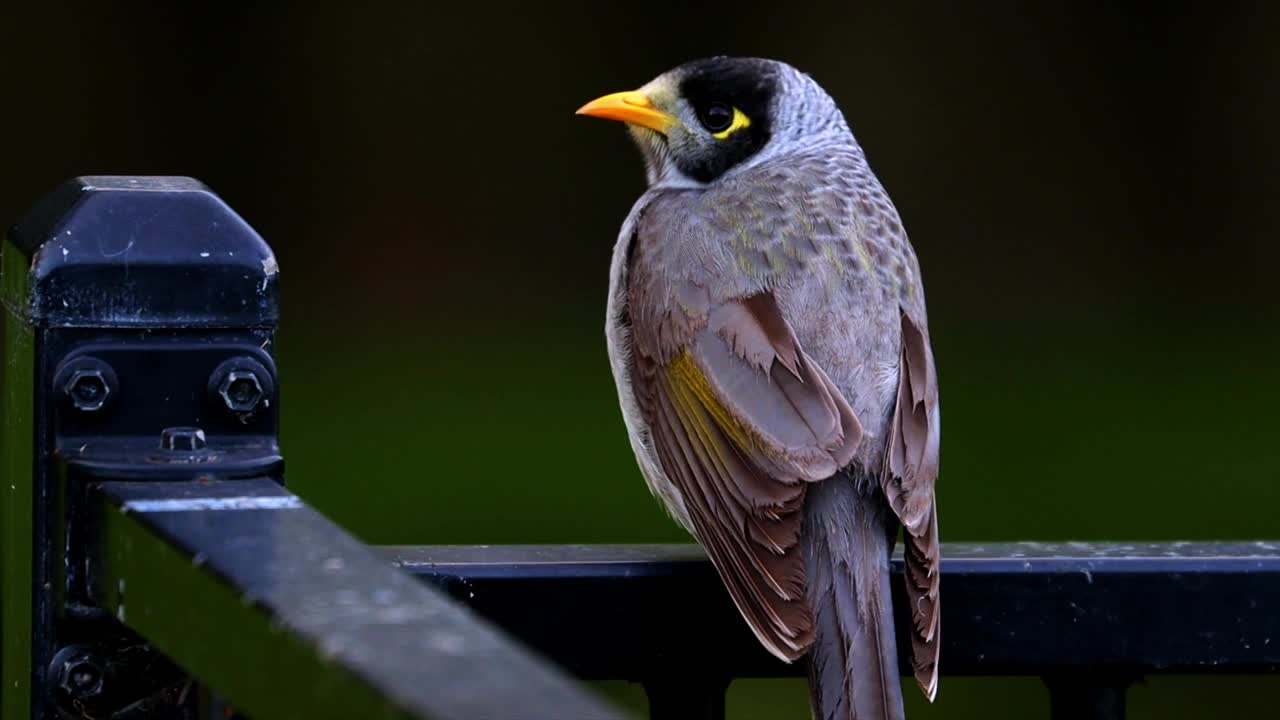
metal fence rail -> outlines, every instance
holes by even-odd
[[[1152,673],[1259,673],[1280,670],[1280,544],[1262,543],[1044,544],[947,545],[944,549],[943,675],[1036,675],[1046,678],[1056,718],[1122,718],[1126,686]],[[381,552],[397,565],[438,586],[582,677],[642,681],[653,703],[665,706],[669,696],[699,703],[704,718],[723,717],[723,702],[716,703],[730,678],[802,675],[803,664],[786,665],[764,652],[734,610],[704,554],[693,546],[382,547]],[[898,579],[893,583],[899,624],[910,618]],[[684,702],[677,711],[653,716],[694,717]],[[894,574],[902,575],[901,556],[894,561]]]
[[[91,541],[99,550],[90,567],[95,603],[124,622],[253,717],[444,718],[518,717],[536,719],[613,717],[617,714],[589,697],[448,598],[399,571],[269,478],[251,480],[175,482],[106,482],[95,485],[92,515],[101,535]]]

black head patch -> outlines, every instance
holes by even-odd
[[[751,124],[732,133],[726,138],[684,153],[677,153],[674,158],[680,170],[699,182],[710,182],[738,163],[759,151],[771,137],[771,106],[777,93],[779,82],[777,65],[767,60],[748,58],[717,57],[688,63],[678,68],[679,94],[692,106],[699,117],[719,103],[740,110]]]

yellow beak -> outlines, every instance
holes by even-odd
[[[590,102],[577,110],[577,114],[616,120],[649,128],[665,135],[670,128],[679,122],[675,117],[654,108],[649,97],[643,93],[636,91],[630,91],[606,95]]]

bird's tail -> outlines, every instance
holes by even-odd
[[[812,711],[816,720],[901,720],[904,714],[889,584],[890,516],[879,496],[861,496],[853,480],[841,474],[808,487],[804,533],[808,593],[817,633],[810,656],[810,690]]]

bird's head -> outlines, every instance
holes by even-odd
[[[767,159],[834,142],[853,142],[846,124],[834,101],[814,80],[783,62],[752,58],[716,57],[687,63],[661,75],[639,89],[602,96],[579,109],[577,113],[625,122],[644,156],[650,186],[701,186]]]

